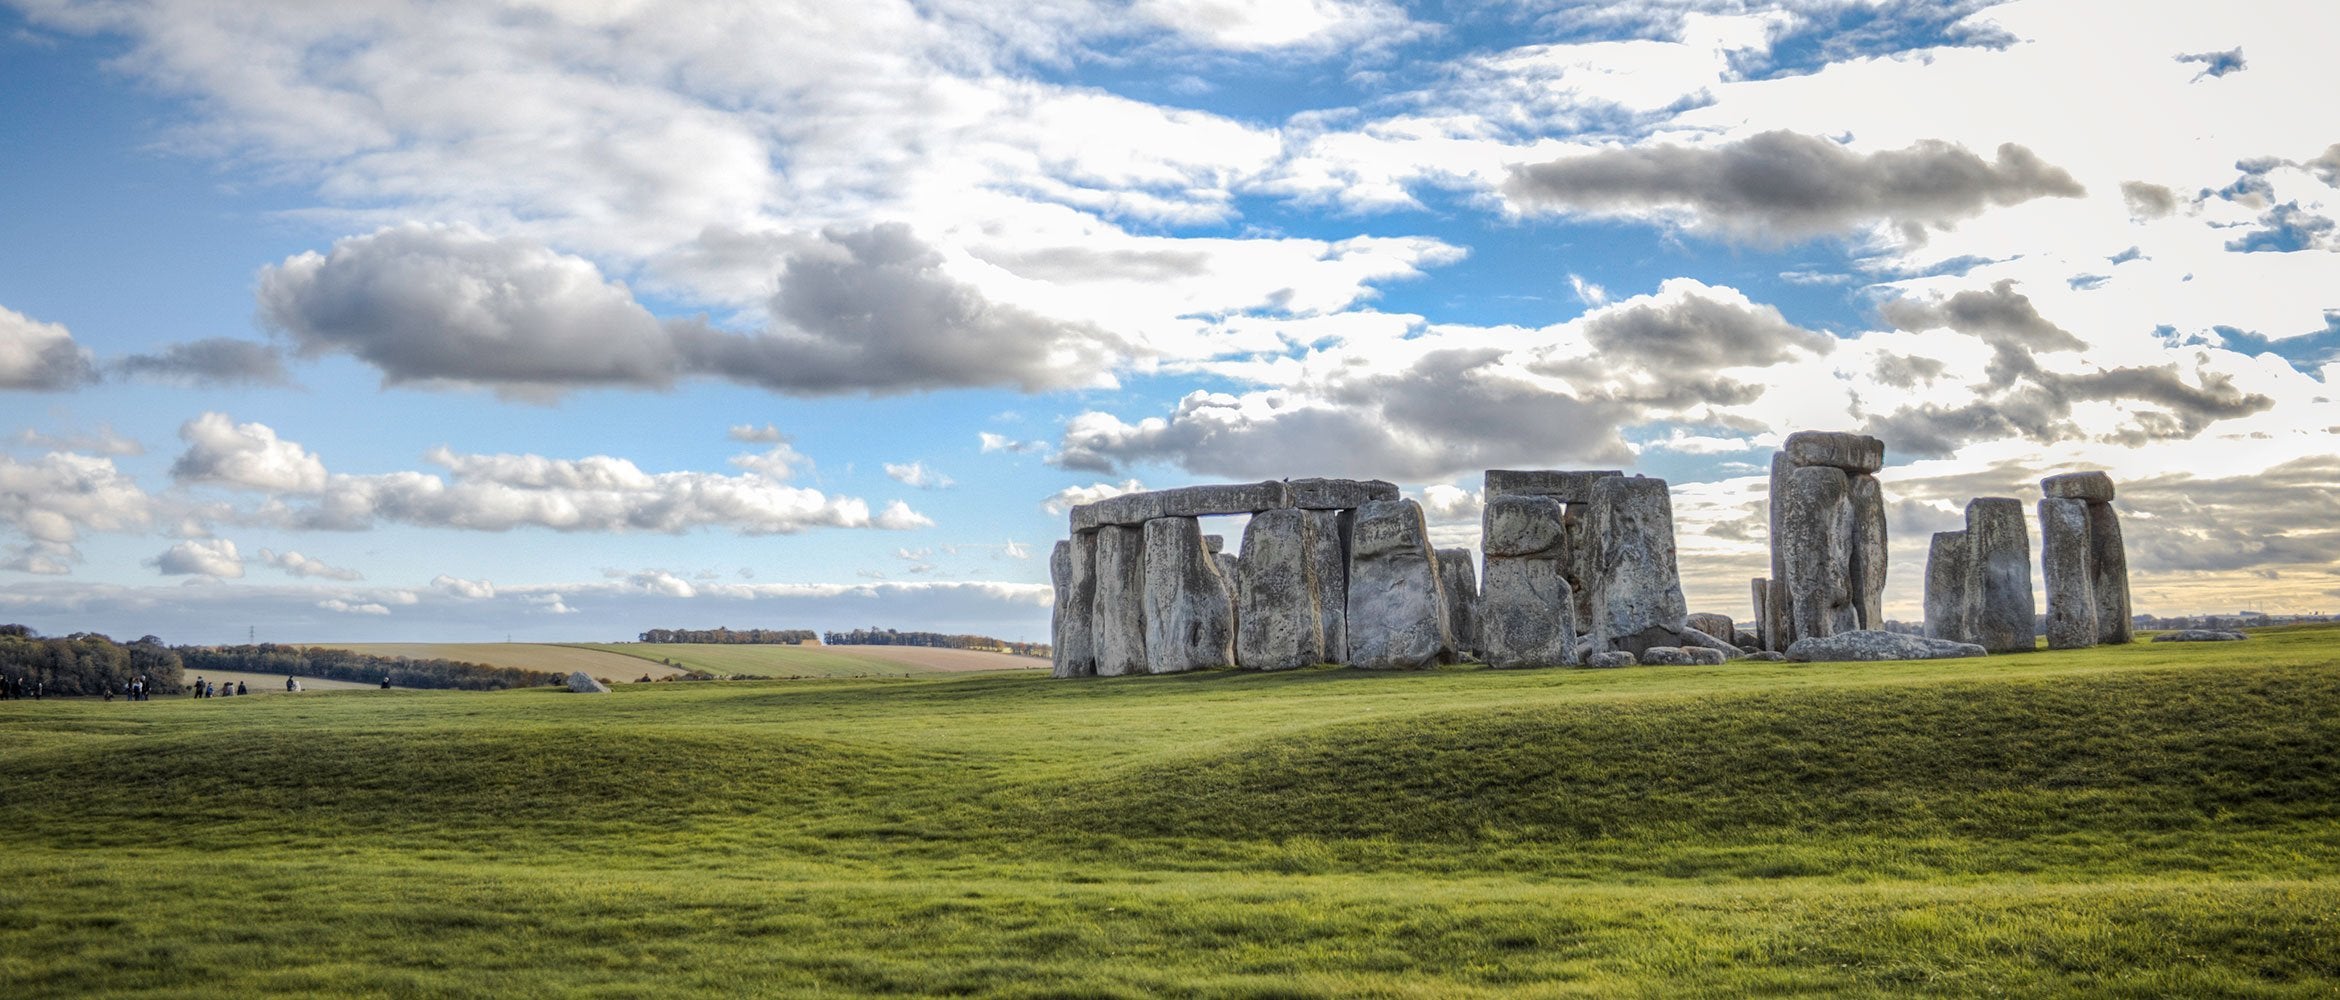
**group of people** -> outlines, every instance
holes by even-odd
[[[148,680],[142,676],[121,683],[121,693],[128,701],[149,701],[151,696]],[[105,700],[110,702],[116,693],[110,685],[103,691]]]
[[[39,678],[0,676],[0,700],[31,698],[38,701],[43,697],[45,685]]]
[[[190,696],[197,698],[207,698],[225,696],[248,695],[249,691],[244,682],[213,682],[198,676],[190,686]],[[288,686],[293,680],[288,677]]]

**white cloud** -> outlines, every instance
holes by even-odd
[[[263,563],[280,569],[293,576],[351,581],[363,578],[363,574],[356,570],[333,566],[295,551],[277,552],[264,546],[256,553]]]
[[[760,426],[749,424],[730,425],[726,436],[732,441],[746,443],[782,443],[789,439],[771,423],[766,423]]]
[[[242,577],[244,573],[243,563],[233,542],[226,539],[190,540],[175,544],[151,562],[163,575],[202,575],[225,579]]]
[[[0,389],[51,391],[75,388],[97,378],[89,352],[79,346],[64,325],[38,321],[0,305]]]
[[[294,442],[280,439],[272,428],[259,423],[235,424],[225,413],[207,412],[181,425],[180,436],[189,446],[171,466],[172,477],[182,482],[211,483],[273,492],[316,493],[326,485],[326,470],[320,459]]]
[[[145,454],[145,446],[136,440],[117,433],[110,425],[100,424],[96,430],[85,433],[66,432],[53,434],[40,432],[30,428],[20,431],[14,438],[15,443],[24,447],[63,452],[78,452],[107,456],[136,456]]]
[[[388,607],[378,602],[369,602],[355,603],[337,598],[317,602],[317,607],[340,614],[348,614],[386,616],[392,613]]]
[[[493,599],[496,595],[496,588],[492,582],[484,580],[472,580],[441,574],[433,578],[430,585],[440,592],[459,599],[474,600]]]
[[[955,485],[955,481],[950,477],[924,466],[922,460],[902,464],[884,462],[883,467],[887,476],[908,486],[921,489],[945,489]]]
[[[64,573],[80,556],[75,546],[84,531],[127,531],[149,527],[158,511],[155,501],[131,478],[115,467],[111,459],[54,451],[36,460],[22,461],[0,454],[0,525],[24,540],[11,550],[3,568],[50,575]]]
[[[1199,46],[1238,51],[1257,51],[1290,48],[1323,48],[1372,40],[1385,44],[1413,34],[1415,29],[1400,6],[1379,0],[1137,0],[1132,13],[1171,29]]]
[[[1090,503],[1128,493],[1143,492],[1146,488],[1139,480],[1132,478],[1118,484],[1100,482],[1084,486],[1070,486],[1062,489],[1041,501],[1041,509],[1052,515],[1065,515],[1075,506]]]
[[[1017,453],[1045,452],[1049,445],[1044,441],[1022,441],[992,432],[978,432],[980,452],[986,454],[998,452]]]

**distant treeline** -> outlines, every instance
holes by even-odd
[[[1050,656],[1052,648],[1048,644],[1013,642],[988,636],[923,632],[904,632],[891,629],[868,628],[842,632],[823,633],[823,643],[834,646],[853,645],[903,646],[1006,652],[1029,656]]]
[[[172,694],[183,690],[182,656],[151,634],[126,645],[99,633],[77,633],[61,638],[44,638],[22,624],[0,625],[0,676],[15,682],[39,685],[44,694],[66,696],[123,693],[130,681],[143,677],[151,694]]]
[[[816,641],[818,637],[814,631],[807,629],[758,629],[736,630],[719,627],[714,629],[652,629],[639,634],[639,641],[646,643],[721,644],[799,644]]]
[[[394,686],[414,688],[489,690],[549,684],[562,678],[562,674],[441,659],[420,659],[371,655],[343,649],[266,644],[211,647],[184,646],[174,648],[186,672],[233,671],[302,676],[378,684],[386,675]]]

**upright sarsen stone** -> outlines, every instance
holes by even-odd
[[[1095,671],[1098,676],[1117,676],[1147,673],[1143,603],[1145,534],[1143,528],[1109,525],[1094,531],[1097,548],[1095,590],[1092,619]]]
[[[1347,602],[1348,663],[1364,669],[1418,669],[1436,665],[1450,655],[1453,644],[1442,597],[1437,562],[1428,543],[1424,517],[1418,504],[1410,500],[1368,502],[1356,510],[1352,530]]]
[[[1311,550],[1314,524],[1307,510],[1283,509],[1255,514],[1244,532],[1237,571],[1236,664],[1248,670],[1290,670],[1323,661],[1321,627],[1316,602],[1319,592]]]
[[[1667,481],[1637,476],[1600,478],[1593,485],[1587,541],[1593,548],[1592,650],[1639,652],[1654,646],[1677,646],[1686,627],[1687,609],[1678,574],[1676,545]]]
[[[2093,593],[2089,551],[2091,540],[2087,501],[2050,497],[2037,502],[2042,535],[2041,562],[2047,605],[2045,629],[2049,649],[2089,648],[2097,643],[2096,600]]]
[[[1084,532],[1056,544],[1051,556],[1051,571],[1056,590],[1052,634],[1054,657],[1052,676],[1061,678],[1091,676],[1096,673],[1092,623],[1095,595],[1096,535]]]
[[[1322,654],[1325,662],[1346,663],[1347,636],[1346,619],[1348,562],[1348,542],[1353,515],[1348,510],[1310,510],[1306,512],[1312,524],[1309,545],[1315,586]]]
[[[2126,644],[2134,642],[2131,599],[2122,532],[2118,517],[2110,503],[2092,501],[2087,505],[2091,535],[2090,560],[2099,642],[2106,644]]]
[[[1549,494],[1492,495],[1484,507],[1482,529],[1485,569],[1478,614],[1478,638],[1483,658],[1492,667],[1508,669],[1576,664],[1576,598],[1566,576],[1569,555],[1563,503]]]
[[[1972,548],[1965,531],[1936,532],[1931,539],[1924,593],[1925,637],[1967,643],[1974,642]]]
[[[1466,548],[1436,549],[1442,595],[1447,610],[1449,630],[1455,650],[1462,652],[1476,652],[1478,648],[1476,621],[1477,608],[1480,597],[1478,578],[1473,552]]]
[[[1888,536],[1887,513],[1880,483],[1873,475],[1853,475],[1849,479],[1852,525],[1850,561],[1850,579],[1858,629],[1880,630],[1884,627],[1883,594],[1887,582],[1888,558]]]
[[[1234,665],[1233,608],[1216,559],[1205,545],[1195,517],[1163,517],[1148,521],[1143,528],[1145,549],[1142,588],[1146,668],[1151,673],[1172,673]]]
[[[1966,533],[1973,548],[1970,583],[1973,600],[1973,641],[1993,653],[2028,651],[2038,648],[2034,639],[2035,608],[2030,575],[2031,558],[2023,503],[2012,498],[1976,498],[1968,504]]]
[[[1801,638],[1825,636],[1857,627],[1858,612],[1852,601],[1852,540],[1854,521],[1849,479],[1844,471],[1827,465],[1791,468],[1783,478],[1783,492],[1773,500],[1781,511],[1782,534],[1773,538],[1774,551],[1782,552],[1790,604],[1788,645]]]

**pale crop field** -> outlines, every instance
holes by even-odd
[[[674,667],[700,670],[722,676],[787,677],[845,677],[910,676],[997,670],[1048,670],[1048,660],[992,652],[893,646],[843,646],[768,644],[673,644],[615,643],[611,644],[578,644],[580,648],[634,657],[656,663],[670,660]]]

